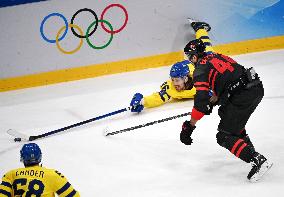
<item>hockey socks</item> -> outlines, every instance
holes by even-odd
[[[253,156],[254,152],[254,148],[249,144],[245,142],[245,140],[235,136],[219,131],[216,136],[217,140],[217,143],[221,146],[227,149],[233,154],[237,157],[246,162],[246,163],[250,163],[250,161]]]
[[[250,182],[256,182],[261,179],[264,174],[272,167],[273,163],[269,161],[262,155],[255,151],[254,147],[249,138],[248,135],[242,136],[244,138],[241,138],[219,131],[216,136],[218,144],[227,149],[233,154],[237,157],[246,162],[251,164],[252,168],[248,174],[247,177]]]

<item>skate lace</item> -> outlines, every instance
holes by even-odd
[[[252,167],[258,167],[262,165],[266,160],[266,158],[259,154],[253,158],[251,163]]]

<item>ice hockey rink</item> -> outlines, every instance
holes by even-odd
[[[259,74],[265,87],[265,94],[264,98],[248,123],[246,128],[257,150],[274,162],[274,166],[259,183],[250,183],[245,179],[251,167],[247,164],[236,158],[228,151],[220,147],[216,142],[215,136],[219,119],[216,108],[211,115],[205,117],[197,123],[197,128],[192,136],[194,140],[192,146],[186,146],[179,141],[179,135],[183,121],[190,118],[189,116],[111,136],[105,137],[102,132],[107,126],[114,131],[191,111],[193,104],[193,100],[186,100],[168,103],[160,107],[145,110],[139,114],[125,112],[49,137],[35,141],[41,147],[43,154],[42,164],[47,167],[57,169],[65,175],[82,196],[113,197],[142,197],[229,196],[245,197],[253,195],[258,197],[277,196],[283,196],[284,176],[284,125],[282,121],[284,105],[284,50],[274,50],[265,52],[253,53],[233,57],[246,67],[253,66]],[[127,107],[134,93],[138,92],[147,95],[159,89],[159,85],[169,78],[169,65],[161,68],[118,74],[47,86],[0,93],[0,176],[11,169],[21,167],[19,152],[24,142],[17,143],[5,132],[12,128],[29,135],[37,135],[72,124]]]

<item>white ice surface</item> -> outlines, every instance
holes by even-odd
[[[246,181],[247,172],[251,169],[249,165],[236,158],[228,151],[217,145],[215,137],[219,119],[216,108],[211,115],[205,117],[198,123],[193,135],[194,143],[190,146],[183,145],[179,140],[179,134],[182,122],[190,117],[186,117],[108,137],[103,137],[103,131],[106,126],[113,130],[121,129],[178,114],[190,111],[193,104],[192,100],[169,103],[158,108],[146,109],[139,115],[126,112],[76,128],[64,133],[36,141],[42,149],[44,166],[57,169],[65,175],[82,196],[121,197],[146,197],[221,196],[234,196],[239,197],[246,196],[282,196],[284,183],[284,128],[282,120],[284,105],[284,49],[237,56],[233,57],[247,67],[254,66],[263,81],[265,89],[265,97],[249,121],[246,128],[257,150],[273,161],[275,165],[259,183],[253,184]],[[23,166],[19,161],[19,151],[23,143],[14,143],[12,138],[5,131],[12,128],[30,135],[36,135],[120,109],[128,106],[133,93],[140,92],[147,95],[159,89],[159,85],[168,78],[169,67],[126,73],[47,86],[1,93],[0,98],[0,177],[9,170]]]

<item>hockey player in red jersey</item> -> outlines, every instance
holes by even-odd
[[[170,70],[170,79],[163,83],[160,88],[160,91],[154,93],[150,95],[144,96],[140,93],[136,93],[133,97],[130,104],[132,107],[131,112],[141,112],[145,108],[157,107],[173,99],[193,99],[196,92],[195,88],[193,86],[192,80],[194,69],[193,63],[187,60],[186,60],[175,63]],[[207,53],[211,53],[214,51],[211,45],[211,42],[208,36],[208,32],[210,31],[210,26],[208,25],[206,26],[201,26],[197,29],[195,34],[197,39],[203,40],[207,45],[205,50]],[[210,94],[210,95],[214,101],[214,95]]]
[[[185,47],[184,51],[190,61],[195,64],[195,69],[193,75],[193,82],[196,89],[196,94],[194,98],[194,106],[192,110],[190,121],[185,121],[182,126],[182,130],[180,134],[180,141],[186,145],[192,145],[192,140],[191,135],[196,126],[196,122],[200,120],[204,115],[209,115],[214,105],[220,105],[218,112],[221,119],[218,126],[218,132],[216,136],[217,143],[228,150],[237,157],[246,162],[252,164],[252,168],[247,177],[252,182],[258,181],[271,167],[273,164],[262,155],[256,151],[247,133],[245,126],[249,118],[263,98],[264,94],[264,89],[261,81],[257,74],[253,68],[247,69],[228,56],[216,53],[205,53],[206,44],[200,39],[190,41]],[[207,23],[192,21],[191,25],[195,30],[201,27],[208,26]],[[217,98],[212,104],[208,95],[209,90],[213,91]]]

